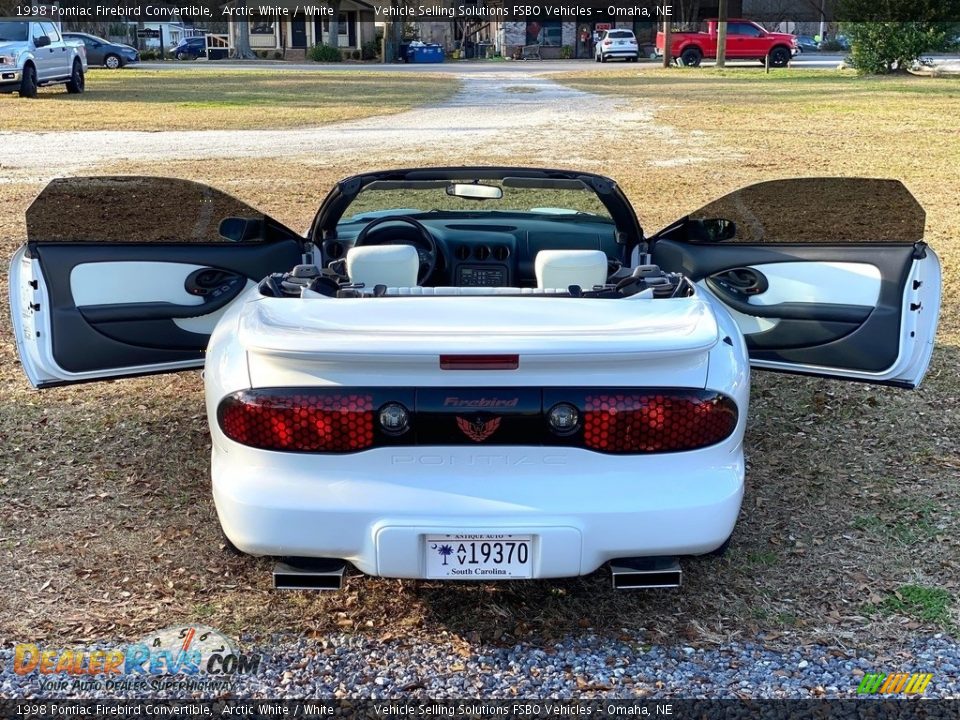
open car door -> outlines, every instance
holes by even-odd
[[[201,366],[209,337],[222,314],[245,290],[270,273],[288,270],[301,261],[304,239],[236,199],[200,184],[179,179],[144,177],[81,177],[53,180],[27,210],[27,242],[12,257],[10,276],[10,300],[14,332],[22,365],[31,384],[38,388],[115,377],[173,371]]]
[[[665,269],[686,274],[729,310],[745,337],[752,366],[770,370],[858,380],[912,388],[921,382],[931,358],[940,305],[941,280],[938,256],[923,242],[925,213],[901,182],[869,179],[811,178],[764,182],[727,195],[658,233],[649,242],[653,262]]]

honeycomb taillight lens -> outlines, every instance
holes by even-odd
[[[586,393],[583,405],[583,440],[585,448],[608,453],[641,453],[691,450],[712,445],[730,436],[736,427],[738,414],[734,401],[726,396],[714,393],[661,391],[653,393]]]
[[[265,389],[241,391],[228,396],[220,404],[218,410],[218,423],[227,437],[241,444],[266,450],[321,452],[353,452],[367,449],[374,444],[375,409],[373,396],[369,394],[321,390],[298,392]]]

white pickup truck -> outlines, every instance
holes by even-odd
[[[82,42],[63,38],[56,24],[50,20],[22,21],[0,20],[0,93],[19,92],[21,97],[36,97],[38,87],[50,84],[65,84],[68,93],[83,93],[85,86],[85,75],[87,68],[86,52]]]

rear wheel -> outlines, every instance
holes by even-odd
[[[776,47],[771,50],[769,55],[770,65],[779,68],[786,67],[792,57],[788,49],[783,47]]]
[[[77,60],[74,63],[70,81],[66,85],[67,92],[71,94],[79,94],[84,92],[85,86],[85,78],[81,61]]]
[[[19,92],[20,97],[33,98],[37,97],[37,81],[36,70],[32,64],[28,64],[24,66]]]
[[[600,57],[602,63],[606,63],[608,60],[608,58],[606,54],[601,52]]]
[[[696,67],[700,65],[702,58],[702,53],[697,47],[690,47],[683,50],[680,57],[680,61],[683,66],[692,67]]]
[[[114,54],[110,54],[105,57],[104,62],[104,66],[109,69],[118,69],[121,65],[121,61],[119,56]]]

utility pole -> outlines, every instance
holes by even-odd
[[[719,0],[718,17],[718,24],[717,47],[716,68],[725,68],[725,61],[727,42],[727,30],[728,4],[727,0]]]

